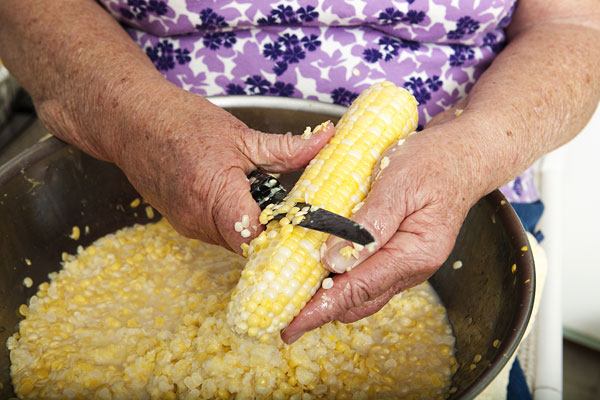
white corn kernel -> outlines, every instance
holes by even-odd
[[[334,283],[332,278],[328,277],[323,280],[322,285],[323,289],[330,289],[332,288]]]
[[[458,260],[456,261],[452,264],[452,268],[455,270],[462,268],[463,264],[462,261]]]
[[[248,228],[250,224],[250,220],[248,215],[243,215],[242,218],[241,223],[243,227],[244,228]]]

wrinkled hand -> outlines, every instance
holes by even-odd
[[[470,170],[477,169],[473,165],[467,170],[465,161],[469,156],[454,149],[450,141],[440,139],[451,134],[443,124],[410,137],[400,146],[391,146],[382,157],[389,157],[389,165],[379,173],[379,163],[373,174],[372,188],[364,204],[352,219],[365,226],[376,238],[377,246],[373,253],[363,248],[358,259],[341,257],[339,250],[350,243],[335,237],[329,238],[323,261],[326,268],[335,273],[333,287],[327,290],[321,288],[301,312],[282,333],[282,339],[288,343],[294,342],[304,333],[333,320],[350,323],[375,313],[396,294],[426,280],[437,270],[450,254],[463,221],[468,211],[481,195],[471,187]]]
[[[200,97],[178,90],[176,98],[165,100],[165,110],[152,117],[124,145],[117,162],[139,193],[164,215],[178,232],[186,236],[221,245],[239,253],[241,243],[248,242],[260,232],[261,227],[258,221],[260,210],[249,191],[250,187],[245,175],[257,168],[272,172],[283,172],[304,167],[333,134],[333,126],[306,139],[291,135],[267,134],[250,129],[229,113]],[[243,215],[249,215],[251,236],[245,238],[234,230],[234,223],[241,220]]]

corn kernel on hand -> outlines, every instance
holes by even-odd
[[[143,140],[135,134],[117,161],[137,190],[168,219],[175,229],[183,235],[226,247],[241,254],[241,244],[248,242],[261,231],[258,217],[261,211],[250,194],[246,174],[258,167],[273,173],[303,168],[327,141],[333,132],[333,127],[327,127],[319,133],[304,139],[299,136],[267,134],[251,129],[226,111],[195,95],[184,93],[179,97],[188,97],[186,101],[170,106],[174,115],[162,115],[165,120],[156,128],[161,134],[148,134],[150,138]],[[236,230],[236,225],[244,218],[247,223],[241,231]]]
[[[470,207],[483,195],[472,183],[469,167],[462,151],[456,151],[447,138],[453,133],[446,125],[440,124],[396,142],[385,151],[372,175],[372,187],[364,203],[351,218],[366,227],[376,238],[376,245],[370,249],[352,250],[352,256],[347,256],[348,242],[334,237],[329,238],[322,262],[329,271],[339,274],[333,277],[334,284],[329,290],[320,289],[302,311],[282,333],[282,339],[288,343],[294,342],[305,332],[334,320],[350,323],[375,313],[396,294],[426,280],[441,266],[451,252],[462,223]]]

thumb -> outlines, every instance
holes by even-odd
[[[239,150],[256,166],[270,172],[282,172],[299,169],[305,167],[318,152],[329,140],[333,135],[335,130],[334,125],[328,121],[314,128],[311,134],[293,135],[291,133],[283,134],[268,134],[253,130],[243,130],[240,135],[240,143]]]
[[[220,235],[230,249],[239,254],[242,254],[241,244],[244,243],[248,244],[251,240],[261,232],[263,228],[259,222],[260,209],[258,205],[254,200],[250,192],[250,187],[245,174],[241,168],[233,168],[225,173],[224,177],[225,185],[222,185],[214,200],[212,211],[212,216],[216,227]]]
[[[326,243],[326,249],[322,262],[329,271],[336,273],[343,273],[354,268],[386,244],[395,233],[406,215],[406,206],[398,200],[401,196],[391,193],[394,187],[393,177],[382,173],[380,178],[374,181],[373,185],[363,206],[353,215],[352,220],[366,228],[375,238],[375,246],[355,247],[352,256],[339,251],[348,246],[354,246],[351,242],[334,236],[330,237]]]

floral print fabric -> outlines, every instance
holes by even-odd
[[[420,129],[439,112],[451,107],[466,95],[476,80],[501,50],[505,41],[504,28],[509,24],[516,0],[379,0],[373,1],[325,0],[266,1],[262,0],[99,0],[111,14],[123,24],[132,38],[145,52],[167,79],[185,89],[204,96],[230,94],[266,95],[304,98],[349,105],[360,92],[375,82],[385,79],[405,87],[414,94],[419,103]],[[503,189],[510,201],[525,202],[537,200],[537,192],[527,175]]]

